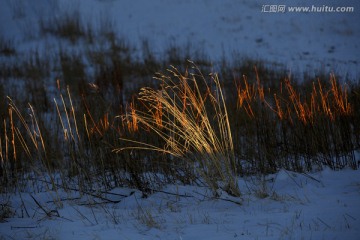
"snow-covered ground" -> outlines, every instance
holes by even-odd
[[[131,189],[115,189],[103,195],[103,199],[89,195],[79,196],[78,192],[66,193],[60,189],[57,193],[47,189],[39,184],[15,194],[1,196],[3,203],[11,203],[9,207],[15,214],[0,225],[0,239],[210,239],[360,239],[360,171],[346,170],[334,172],[327,169],[308,176],[285,171],[281,171],[262,182],[257,179],[238,179],[243,196],[235,199],[223,193],[219,199],[212,199],[207,189],[191,186],[167,186],[160,192],[155,192],[147,198],[141,198],[141,193]],[[295,0],[276,3],[288,6],[349,6],[355,8],[353,13],[278,13],[260,12],[265,5],[272,5],[274,1],[228,0],[137,0],[133,1],[113,0],[88,0],[84,1],[64,0],[0,0],[0,37],[15,44],[19,56],[33,50],[50,52],[59,47],[59,40],[40,34],[38,23],[42,19],[60,16],[70,11],[77,11],[81,18],[99,28],[106,22],[111,23],[118,34],[138,47],[145,38],[157,54],[161,55],[164,50],[172,44],[180,46],[190,44],[193,48],[206,53],[215,62],[225,56],[228,60],[237,55],[278,63],[291,72],[314,74],[333,71],[345,78],[359,80],[360,48],[360,2],[356,0],[340,1],[327,0],[305,1]],[[62,201],[55,203],[56,193]],[[264,198],[260,198],[261,192],[269,194]],[[2,55],[1,61],[8,61]],[[66,41],[60,43],[63,48]]]
[[[89,24],[98,29],[107,25],[111,25],[117,34],[127,39],[138,48],[143,40],[147,40],[154,52],[161,55],[162,51],[171,45],[183,46],[190,45],[194,50],[205,52],[215,62],[224,56],[230,60],[233,56],[249,57],[279,64],[292,73],[303,73],[312,74],[335,72],[344,78],[359,79],[360,49],[360,29],[358,25],[360,21],[360,2],[356,0],[341,1],[327,0],[305,1],[300,0],[273,2],[275,1],[229,0],[176,0],[172,1],[158,0],[149,1],[145,0],[128,1],[116,0],[89,0],[85,1],[63,0],[38,0],[34,1],[16,0],[1,0],[0,5],[0,33],[7,39],[16,43],[17,48],[24,50],[31,48],[39,50],[44,49],[49,53],[53,47],[58,47],[59,43],[40,34],[38,24],[40,20],[55,18],[70,12],[76,12],[85,24]],[[352,12],[333,13],[327,12],[298,13],[290,12],[287,7],[354,7]],[[285,5],[285,12],[269,12],[269,5]]]
[[[0,225],[0,239],[123,239],[265,239],[360,239],[360,171],[349,170],[333,171],[326,169],[315,174],[304,175],[283,170],[276,174],[267,176],[263,182],[256,178],[239,179],[239,184],[243,194],[241,198],[232,198],[223,193],[216,199],[212,198],[207,189],[191,186],[167,186],[160,192],[156,192],[143,199],[139,191],[128,189],[115,189],[97,198],[90,195],[79,196],[76,192],[70,193],[58,192],[61,203],[55,204],[56,193],[39,188],[9,196],[16,214]],[[260,198],[264,193],[269,195],[265,198]]]

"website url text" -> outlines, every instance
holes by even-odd
[[[354,7],[348,6],[342,6],[337,7],[324,5],[320,6],[314,6],[316,5],[308,6],[296,6],[276,5],[272,5],[268,4],[270,5],[262,5],[262,7],[261,12],[268,13],[283,13],[287,12],[300,13],[351,13],[355,11]]]

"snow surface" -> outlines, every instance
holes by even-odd
[[[136,190],[119,188],[102,195],[102,199],[87,195],[79,196],[77,192],[57,192],[62,201],[59,205],[54,204],[55,192],[44,189],[31,190],[9,196],[16,214],[0,225],[0,236],[7,239],[119,239],[260,239],[360,239],[360,172],[348,169],[336,172],[326,169],[321,172],[310,174],[300,174],[283,170],[273,175],[266,176],[263,183],[257,177],[240,179],[239,184],[243,194],[241,198],[234,198],[223,193],[216,200],[205,188],[190,186],[172,185],[152,194],[147,198],[142,198],[142,194]],[[259,199],[257,192],[267,193],[268,197]],[[110,204],[108,200],[117,201]],[[45,211],[51,214],[46,215]]]
[[[0,32],[9,40],[16,42],[18,48],[25,50],[31,48],[39,50],[44,49],[48,52],[59,46],[58,41],[46,38],[39,33],[38,24],[39,20],[63,15],[70,12],[76,12],[85,24],[89,23],[94,27],[98,29],[109,23],[119,35],[126,38],[133,44],[139,47],[144,39],[148,41],[153,51],[160,54],[171,45],[183,46],[189,45],[195,50],[206,53],[214,62],[218,61],[223,57],[230,59],[235,56],[249,57],[279,64],[292,73],[306,73],[312,75],[334,72],[345,78],[359,80],[360,48],[360,2],[356,0],[339,1],[329,0],[303,1],[304,0],[278,1],[226,0],[175,0],[171,1],[159,0],[137,0],[133,1],[111,0],[35,0],[31,1],[19,0],[1,0],[0,5]],[[307,6],[354,7],[354,13],[270,13],[260,12],[265,4],[271,4],[291,6]]]
[[[77,191],[69,193],[59,190],[57,194],[63,201],[58,204],[54,203],[56,193],[38,185],[15,194],[0,196],[5,199],[9,198],[15,214],[0,225],[0,239],[210,239],[360,239],[360,171],[346,170],[334,172],[327,169],[321,172],[305,175],[284,171],[266,178],[265,185],[256,178],[239,179],[243,197],[235,199],[223,193],[219,199],[212,199],[207,189],[191,186],[168,186],[144,199],[138,191],[130,189],[114,189],[103,196],[119,203],[109,203],[90,195],[79,196]],[[40,19],[64,14],[69,11],[76,11],[86,22],[90,22],[99,29],[105,21],[113,24],[119,35],[125,37],[138,47],[145,38],[159,56],[171,43],[180,46],[189,44],[194,48],[204,52],[215,62],[223,57],[230,58],[238,55],[282,64],[288,71],[312,74],[334,71],[344,77],[359,80],[360,46],[360,2],[356,0],[339,1],[327,0],[306,1],[294,0],[275,3],[296,6],[322,5],[335,6],[354,6],[355,13],[261,13],[263,4],[273,4],[274,1],[226,0],[138,0],[132,1],[110,0],[89,0],[85,1],[63,0],[0,0],[0,33],[3,38],[16,44],[16,50],[24,54],[32,50],[50,52],[59,47],[59,40],[40,34],[38,24]],[[261,191],[270,195],[265,198],[258,198]]]

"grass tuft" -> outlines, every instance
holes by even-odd
[[[145,128],[150,129],[152,133],[158,135],[164,142],[164,146],[156,146],[143,142],[139,142],[127,139],[122,140],[138,143],[139,147],[129,147],[116,149],[116,152],[127,149],[144,149],[158,151],[182,160],[193,166],[197,172],[206,182],[209,187],[215,192],[220,188],[233,195],[240,196],[240,191],[237,185],[234,149],[228,115],[219,79],[217,75],[213,73],[208,80],[193,63],[192,65],[195,70],[192,74],[187,70],[183,75],[174,67],[168,70],[170,75],[159,74],[157,78],[161,83],[161,88],[158,90],[150,88],[143,88],[140,93],[140,102],[145,106],[145,110],[141,111],[132,111],[129,115],[132,121],[136,120],[140,124]]]

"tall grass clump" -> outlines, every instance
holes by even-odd
[[[53,58],[38,51],[31,52],[14,63],[3,63],[0,67],[0,176],[5,186],[15,186],[31,174],[37,178],[55,180],[65,189],[76,188],[81,192],[124,186],[137,188],[145,195],[168,183],[197,184],[208,185],[215,195],[219,189],[236,196],[241,195],[235,179],[239,176],[274,173],[282,168],[300,172],[318,170],[325,165],[337,170],[347,166],[356,168],[354,152],[360,147],[360,103],[359,84],[341,84],[334,75],[299,81],[273,66],[269,68],[264,62],[245,59],[231,64],[224,59],[219,65],[213,65],[203,52],[193,52],[190,44],[184,48],[171,44],[162,58],[156,54],[148,41],[144,40],[142,46],[142,59],[136,58],[138,50],[125,39],[118,38],[110,23],[96,43],[84,42],[87,46],[82,50],[70,52],[60,47]],[[44,32],[72,41],[87,40],[86,29],[80,17],[68,14],[63,18],[51,18],[41,26]],[[13,44],[0,39],[0,55],[11,56]],[[149,82],[155,71],[161,71],[170,65],[176,65],[163,74],[156,74],[155,81]],[[221,73],[205,75],[201,72],[211,72],[213,67]],[[188,58],[196,59],[196,64],[185,62]],[[27,94],[25,98],[19,89],[22,85]],[[56,89],[49,85],[56,80]]]
[[[37,179],[44,177],[44,173],[49,173],[49,182],[54,190],[54,177],[52,174],[55,168],[58,167],[55,163],[56,159],[49,154],[53,149],[53,145],[50,144],[50,137],[41,118],[38,117],[36,111],[32,105],[28,104],[26,111],[19,109],[11,98],[7,98],[7,111],[3,116],[1,127],[0,147],[1,170],[0,175],[4,183],[4,187],[13,188],[18,188],[25,185],[34,175]]]
[[[236,81],[237,102],[236,108],[231,111],[231,120],[234,138],[236,142],[235,151],[237,158],[241,160],[239,164],[246,165],[246,169],[252,173],[260,172],[264,173],[275,172],[280,168],[284,168],[296,171],[309,171],[320,168],[325,165],[335,169],[340,169],[347,165],[355,168],[354,150],[357,148],[354,140],[356,125],[353,101],[349,96],[348,86],[340,83],[332,73],[327,81],[319,79],[311,81],[303,81],[300,85],[287,77],[274,82],[266,87],[255,67],[255,79],[250,79],[246,76]]]
[[[215,193],[219,188],[234,196],[240,196],[240,191],[237,184],[234,148],[226,104],[218,76],[211,73],[207,79],[194,64],[193,68],[182,74],[174,67],[168,70],[168,75],[160,74],[156,77],[160,82],[160,89],[142,88],[139,94],[139,101],[145,106],[144,110],[131,112],[128,116],[140,124],[139,131],[149,130],[163,140],[164,146],[159,146],[150,143],[127,139],[123,139],[133,143],[137,146],[115,149],[119,151],[129,149],[144,149],[158,151],[168,155],[186,164],[198,174]]]

